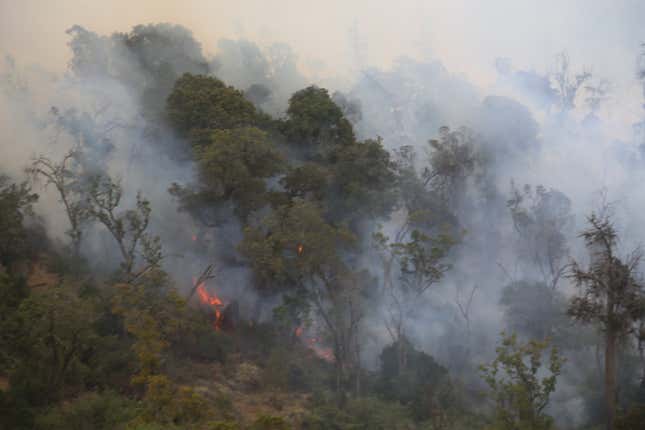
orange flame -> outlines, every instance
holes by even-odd
[[[330,348],[323,347],[319,345],[320,339],[315,337],[309,337],[303,338],[302,335],[304,330],[302,326],[298,326],[294,332],[296,336],[302,338],[302,340],[312,352],[313,352],[320,358],[326,361],[330,362],[334,362],[334,357],[333,350]]]
[[[296,250],[297,248],[297,253],[299,256],[303,254],[304,250],[304,245],[302,244],[298,244]]]
[[[222,325],[223,319],[223,315],[221,311],[224,305],[221,299],[216,295],[210,295],[206,289],[205,282],[201,282],[197,287],[197,294],[201,302],[212,307],[215,313],[215,321],[214,325],[216,330],[220,330]],[[192,279],[194,284],[196,282],[195,278]]]

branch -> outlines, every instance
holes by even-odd
[[[200,285],[210,279],[212,279],[215,277],[212,273],[215,267],[214,264],[209,264],[195,282],[188,296],[186,302],[190,301],[199,286]]]

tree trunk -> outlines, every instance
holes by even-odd
[[[336,373],[336,390],[337,404],[340,409],[344,408],[346,404],[346,394],[344,388],[344,378],[343,363],[339,362],[337,358],[335,367]]]
[[[610,328],[606,334],[605,357],[605,395],[607,419],[606,430],[614,430],[614,427],[616,408],[616,335]]]
[[[405,369],[406,371],[407,365],[407,358],[408,354],[407,345],[407,340],[403,334],[400,334],[398,338],[397,350],[398,366],[398,371],[401,375]]]

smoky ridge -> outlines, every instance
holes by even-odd
[[[202,29],[171,23],[136,24],[126,30],[102,32],[77,24],[66,28],[67,65],[62,73],[6,55],[0,71],[0,236],[0,279],[6,314],[2,331],[21,334],[4,338],[0,387],[8,402],[20,401],[20,375],[29,373],[46,387],[26,400],[30,418],[12,414],[12,423],[44,427],[65,415],[64,401],[122,402],[128,423],[201,426],[212,422],[245,428],[310,428],[325,419],[337,427],[360,425],[376,428],[505,428],[503,422],[530,423],[536,428],[571,429],[638,422],[643,402],[642,338],[645,309],[640,262],[643,164],[642,47],[629,28],[629,64],[605,66],[580,61],[581,56],[558,46],[537,65],[486,48],[487,83],[450,67],[456,61],[433,50],[433,41],[424,42],[422,55],[410,55],[406,47],[386,65],[371,61],[377,51],[357,20],[343,30],[343,58],[328,66],[292,43],[231,35],[214,40],[199,39]],[[198,405],[187,414],[155,413],[162,391],[181,403],[186,388]],[[108,351],[112,341],[124,374],[102,368],[96,351]],[[16,363],[23,357],[52,357],[59,367],[29,369]],[[259,398],[273,390],[285,394],[279,406]],[[371,408],[391,417],[369,421],[361,414]],[[283,413],[291,407],[338,415]],[[46,312],[70,323],[47,326]],[[251,410],[254,400],[266,406],[267,416]],[[20,337],[33,340],[31,347],[20,347]],[[88,321],[89,331],[74,329]],[[139,400],[147,412],[135,412]]]

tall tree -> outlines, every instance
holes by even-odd
[[[434,191],[442,200],[448,209],[454,213],[458,213],[464,203],[464,200],[471,177],[478,181],[483,173],[483,160],[482,155],[476,144],[476,137],[473,131],[464,127],[454,131],[445,126],[440,128],[438,138],[429,141],[429,166],[425,167],[422,176],[425,185]]]
[[[173,185],[170,192],[180,198],[185,209],[198,216],[208,225],[214,222],[206,218],[207,209],[219,206],[225,203],[233,203],[235,213],[244,221],[252,211],[260,209],[267,204],[269,195],[266,181],[280,173],[284,167],[283,157],[269,138],[268,134],[255,127],[236,128],[210,131],[209,143],[194,149],[198,168],[199,182],[193,186],[183,187],[177,184]]]
[[[267,118],[257,112],[252,103],[245,99],[242,92],[224,84],[221,80],[213,77],[201,75],[193,75],[188,73],[181,76],[175,83],[173,88],[166,101],[166,114],[170,123],[180,135],[185,136],[192,135],[195,143],[209,143],[208,138],[212,130],[234,128],[257,125]],[[200,139],[206,137],[204,141]]]
[[[149,267],[157,266],[162,258],[161,244],[158,236],[151,235],[148,230],[151,210],[149,201],[144,198],[141,193],[137,193],[136,200],[136,209],[121,210],[120,208],[123,191],[119,183],[114,181],[108,176],[97,176],[91,181],[87,196],[88,211],[91,217],[106,227],[115,240],[122,257],[122,270],[129,277],[133,274],[133,270],[138,257],[142,257]]]
[[[380,232],[374,233],[373,238],[377,249],[381,257],[384,269],[384,276],[386,303],[388,313],[385,319],[385,325],[393,341],[399,348],[399,360],[398,365],[401,370],[405,369],[407,360],[407,327],[413,313],[423,299],[426,292],[433,286],[440,281],[450,267],[446,260],[447,254],[453,243],[453,239],[445,234],[430,235],[412,227],[413,217],[421,214],[411,214],[411,218],[392,239]],[[399,279],[393,279],[396,273]]]
[[[79,257],[84,224],[87,220],[89,215],[85,203],[85,197],[82,192],[82,188],[79,184],[80,179],[74,166],[78,164],[78,151],[71,150],[65,154],[60,162],[56,162],[45,156],[41,156],[34,160],[31,165],[27,170],[35,179],[43,177],[45,181],[44,186],[53,185],[58,193],[60,202],[62,203],[70,226],[66,233],[71,238],[72,248],[75,257]]]
[[[639,327],[637,323],[645,317],[645,290],[637,278],[637,270],[642,257],[640,250],[636,250],[623,260],[617,256],[617,248],[618,236],[606,207],[600,215],[595,213],[588,217],[589,227],[580,234],[591,254],[591,261],[587,268],[573,260],[569,276],[578,287],[578,294],[571,299],[568,312],[573,318],[579,321],[598,325],[604,334],[605,346],[605,381],[604,385],[607,418],[606,425],[607,430],[613,430],[616,416],[617,390],[616,367],[618,343],[627,341],[630,335],[637,334]]]
[[[526,184],[521,191],[511,182],[511,197],[507,202],[518,239],[518,254],[529,271],[537,270],[538,274],[542,281],[552,289],[556,289],[558,282],[566,271],[566,259],[568,252],[566,237],[567,232],[572,223],[571,202],[569,198],[559,191],[554,189],[547,190],[544,186],[539,185],[534,188]]]
[[[341,395],[346,370],[354,364],[355,352],[355,338],[362,315],[360,304],[360,290],[365,287],[361,277],[353,273],[343,259],[344,254],[351,250],[355,240],[352,234],[344,228],[331,225],[325,221],[318,206],[314,203],[295,199],[292,203],[280,207],[263,219],[259,227],[248,227],[240,247],[241,253],[250,260],[259,288],[280,288],[284,291],[300,291],[322,322],[331,341],[336,374],[337,390]]]
[[[345,118],[341,109],[332,99],[326,89],[314,86],[310,86],[293,94],[289,101],[289,107],[287,111],[287,119],[283,125],[283,130],[289,143],[302,150],[307,158],[315,158],[326,150],[338,145],[351,144],[356,139],[350,122]]]

